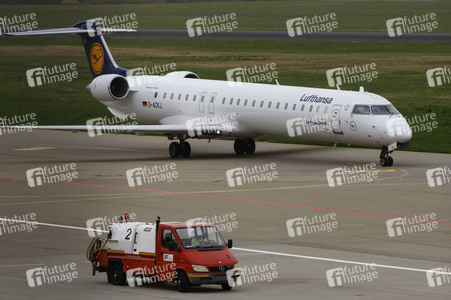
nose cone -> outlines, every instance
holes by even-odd
[[[406,120],[402,116],[396,117],[392,116],[392,118],[388,119],[386,123],[387,127],[387,132],[390,137],[395,141],[399,143],[406,143],[410,141],[412,137],[412,131],[409,125]]]

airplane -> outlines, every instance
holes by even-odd
[[[87,87],[92,96],[108,108],[114,116],[121,118],[135,114],[137,121],[150,125],[134,125],[132,129],[138,135],[153,132],[163,133],[171,140],[179,140],[171,143],[169,149],[171,158],[190,157],[191,147],[187,139],[235,138],[234,150],[237,155],[253,154],[256,149],[254,138],[263,135],[287,137],[330,142],[359,145],[382,148],[379,158],[382,166],[393,166],[393,159],[390,154],[399,146],[403,149],[408,147],[412,136],[411,128],[398,110],[386,99],[379,95],[367,92],[361,87],[359,91],[349,91],[329,89],[289,86],[274,84],[267,84],[200,79],[197,74],[187,71],[175,71],[162,76],[134,75],[117,65],[104,39],[102,29],[94,19],[80,22],[69,28],[38,30],[8,34],[17,36],[24,35],[73,33],[81,36],[93,79]],[[100,124],[60,126],[35,126],[31,129],[46,130],[67,130],[72,132],[95,130],[114,131],[124,131],[116,125],[108,125]]]

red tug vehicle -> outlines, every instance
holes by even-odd
[[[93,275],[97,272],[107,272],[108,282],[117,285],[123,285],[127,282],[129,286],[141,285],[145,283],[163,282],[176,283],[180,292],[187,292],[190,286],[199,286],[203,284],[220,284],[224,290],[230,290],[239,275],[235,268],[238,261],[230,250],[232,246],[232,239],[226,244],[218,230],[213,224],[199,223],[190,224],[185,222],[160,222],[160,216],[155,223],[135,222],[129,222],[128,214],[125,214],[121,221],[110,226],[107,239],[93,238],[87,250],[87,257],[93,267]]]

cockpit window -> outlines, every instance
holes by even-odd
[[[390,105],[386,106],[388,110],[389,110],[391,114],[400,114],[400,113],[393,105]]]
[[[390,114],[390,112],[386,106],[380,105],[376,105],[371,107],[372,113],[372,114],[377,115],[386,115]]]
[[[385,115],[396,114],[400,114],[400,112],[392,105],[374,105],[372,106],[371,107],[371,114],[376,115]],[[370,114],[370,106],[366,105],[355,105],[352,113],[355,114]]]
[[[356,114],[370,114],[370,109],[368,105],[356,105],[353,110],[353,113]]]

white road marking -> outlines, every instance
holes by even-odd
[[[21,223],[29,223],[46,226],[63,228],[80,230],[101,232],[108,233],[108,231],[106,231],[98,229],[92,229],[84,227],[79,227],[63,225],[54,224],[37,222],[31,221],[27,221],[10,219],[0,218],[0,221],[5,221]]]
[[[447,272],[441,272],[424,269],[420,269],[407,267],[403,267],[388,265],[386,265],[371,263],[352,261],[338,259],[318,257],[301,255],[291,254],[279,252],[268,251],[233,247],[233,249],[241,251],[253,252],[261,254],[265,254],[281,256],[309,259],[314,260],[318,260],[336,262],[351,264],[366,265],[373,266],[381,268],[395,269],[400,270],[412,271],[421,272],[434,272],[440,274],[451,275],[451,273]]]
[[[0,265],[0,268],[17,267],[21,267],[36,266],[40,266],[45,264],[42,263],[40,264],[25,264],[9,265]]]
[[[325,261],[344,263],[351,264],[366,265],[373,266],[381,268],[394,269],[400,270],[422,272],[432,272],[447,275],[451,275],[451,273],[447,272],[442,272],[423,269],[396,266],[362,262],[352,261],[337,259],[330,258],[309,256],[277,252],[261,250],[253,249],[242,248],[238,248],[234,247],[233,249],[240,251],[252,252],[261,254],[265,254],[281,256],[307,259]],[[9,221],[21,223],[34,223],[40,225],[54,227],[69,229],[86,230],[94,230],[83,227],[70,226],[64,225],[46,223],[34,222],[30,221],[14,220],[10,219],[0,218],[0,221]],[[99,230],[94,231],[98,231],[107,233],[109,231]]]

